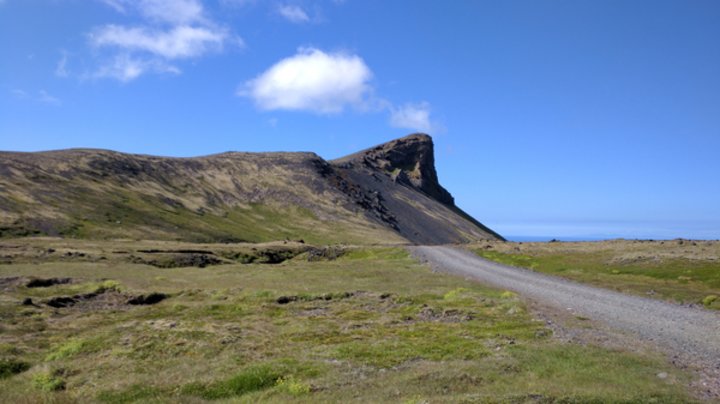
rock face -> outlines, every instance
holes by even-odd
[[[343,176],[379,197],[385,210],[392,214],[392,227],[405,238],[415,243],[424,244],[460,243],[480,239],[490,239],[503,240],[501,236],[473,218],[455,205],[453,196],[439,184],[434,162],[434,146],[430,135],[416,133],[331,161],[336,168]]]
[[[502,238],[455,206],[453,198],[439,183],[435,168],[432,138],[423,134],[414,134],[332,161],[327,161],[313,153],[253,153],[231,152],[195,158],[171,158],[126,154],[103,150],[76,149],[36,153],[0,152],[0,238],[44,235],[85,238],[125,238],[162,239],[213,242],[257,242],[287,239],[303,239],[311,243],[409,243],[427,244],[458,243]]]
[[[434,147],[432,139],[429,135],[417,133],[388,142],[334,161],[337,164],[355,164],[360,163],[382,172],[389,173],[394,181],[411,187],[444,204],[454,205],[454,199],[449,192],[440,185],[438,179],[435,167],[434,154]]]

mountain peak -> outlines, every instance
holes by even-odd
[[[428,135],[423,133],[416,133],[387,142],[336,160],[335,164],[363,164],[375,169],[389,173],[395,182],[411,187],[446,205],[454,205],[454,197],[439,184],[434,159],[434,146],[432,138]]]

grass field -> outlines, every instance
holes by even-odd
[[[9,240],[0,245],[5,264],[0,264],[0,402],[17,403],[58,402],[260,402],[483,402],[688,402],[688,375],[668,364],[664,358],[559,342],[543,322],[534,320],[518,297],[506,291],[488,289],[456,277],[435,273],[416,262],[401,248],[344,248],[344,254],[318,254],[298,246],[278,264],[257,263],[268,246],[236,245],[198,245],[193,248],[219,260],[206,267],[161,267],[141,254],[170,254],[176,258],[192,248],[189,244],[52,240]],[[46,304],[59,295],[76,299],[70,307],[54,308]],[[128,304],[131,299],[150,301],[153,292],[166,298],[154,304]]]
[[[602,287],[639,295],[681,303],[701,305],[710,309],[720,309],[720,242],[683,240],[659,241],[634,241],[617,240],[613,241],[576,243],[485,243],[473,247],[473,251],[485,258],[506,264],[530,269]]]

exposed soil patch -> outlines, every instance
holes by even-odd
[[[346,299],[354,296],[357,294],[354,292],[344,292],[340,293],[330,293],[319,295],[304,295],[282,296],[276,299],[277,304],[287,304],[292,302],[303,301],[301,302],[316,301],[321,300],[328,301],[340,299]]]
[[[134,305],[152,305],[158,303],[162,301],[168,297],[166,294],[154,292],[146,295],[141,295],[133,297],[127,300],[127,304]]]
[[[325,246],[327,247],[312,248],[308,250],[307,260],[311,262],[320,261],[331,261],[336,259],[340,257],[346,253],[345,249],[341,247],[331,246]]]
[[[453,323],[471,321],[474,317],[471,313],[467,313],[456,309],[436,310],[430,307],[424,307],[418,315],[416,319],[420,321],[443,322]]]
[[[5,277],[0,279],[0,291],[6,292],[13,289],[17,288],[25,283],[27,278],[21,277]]]
[[[135,256],[131,256],[131,260],[133,263],[149,265],[159,268],[168,268],[195,267],[204,268],[208,266],[219,265],[225,263],[225,262],[212,254],[198,253],[177,253],[169,254],[158,251],[150,254],[156,254],[161,256],[151,258]]]
[[[54,297],[48,300],[46,303],[48,306],[56,308],[63,308],[72,306],[82,300],[87,300],[92,298],[91,294],[87,295],[76,295],[71,297],[69,296],[64,296]]]
[[[142,249],[137,252],[149,254],[162,253],[168,253],[189,254],[199,254],[214,255],[213,251],[196,249]]]
[[[242,252],[236,252],[224,255],[229,259],[245,264],[255,263],[256,264],[277,264],[293,258],[307,250],[304,248],[300,249],[278,248],[273,248],[261,249],[253,248],[249,251]]]
[[[90,310],[107,309],[116,308],[129,305],[152,305],[164,300],[168,297],[166,294],[154,292],[146,295],[128,295],[117,291],[113,289],[107,289],[96,292],[84,294],[79,294],[71,296],[59,296],[51,298],[44,303],[48,306],[55,308],[66,308],[75,307]]]
[[[43,288],[52,286],[57,285],[68,284],[72,282],[72,278],[31,278],[25,285],[26,287],[31,288]]]

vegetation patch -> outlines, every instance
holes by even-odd
[[[127,403],[146,402],[150,400],[157,399],[167,396],[169,392],[158,389],[154,387],[143,384],[135,384],[123,390],[108,390],[101,392],[96,396],[97,400],[102,402],[122,404]]]
[[[57,370],[53,371],[46,371],[34,374],[32,378],[32,383],[34,387],[42,391],[49,392],[63,390],[66,388],[66,384],[65,380],[61,377],[62,371]]]
[[[532,269],[535,269],[540,264],[537,259],[531,256],[520,254],[505,254],[494,251],[482,250],[476,250],[476,253],[481,257],[507,265]]]
[[[57,347],[45,357],[45,361],[54,361],[71,357],[81,352],[86,349],[89,345],[86,341],[77,339],[73,339]]]
[[[281,377],[277,379],[276,384],[277,388],[288,393],[293,396],[299,396],[307,394],[311,392],[311,386],[308,384],[302,382],[291,376],[287,377]]]
[[[4,379],[20,373],[24,372],[30,368],[30,364],[25,362],[12,359],[0,359],[0,379]]]
[[[342,259],[353,260],[393,260],[409,258],[409,254],[406,250],[401,248],[380,247],[378,248],[356,248],[350,249],[343,255]]]
[[[260,365],[247,368],[228,379],[217,382],[203,384],[201,383],[192,383],[187,385],[182,388],[182,393],[186,395],[192,395],[201,397],[205,399],[212,400],[228,398],[266,389],[270,388],[276,385],[283,375],[271,366],[267,365]]]

